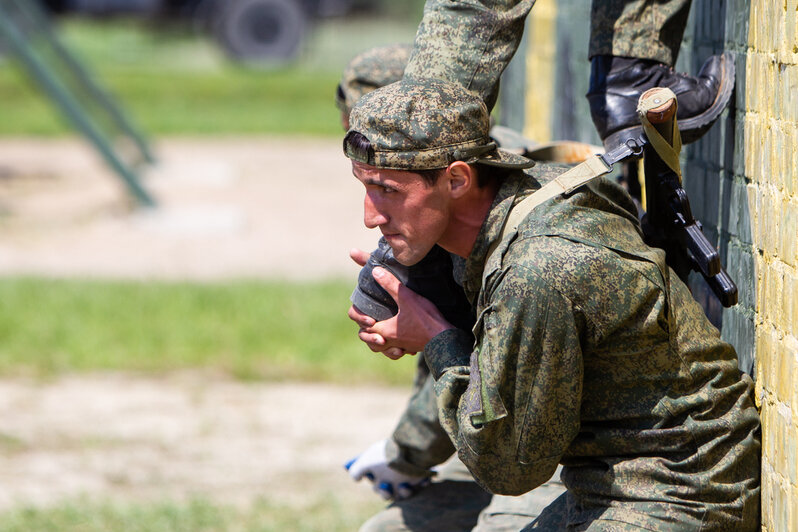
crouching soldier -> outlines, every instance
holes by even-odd
[[[379,323],[353,306],[348,314],[360,326],[359,337],[373,350],[395,356],[422,351],[433,378],[440,420],[462,461],[481,485],[496,494],[519,495],[547,481],[560,463],[566,491],[526,526],[530,530],[754,530],[758,528],[760,463],[759,418],[752,400],[753,381],[738,370],[735,349],[723,342],[685,286],[666,265],[664,252],[644,244],[634,205],[624,189],[604,177],[540,203],[516,223],[505,225],[522,202],[559,175],[560,169],[542,164],[532,168],[529,160],[497,148],[490,138],[488,112],[482,100],[458,85],[436,80],[407,79],[367,94],[354,107],[344,145],[356,178],[365,186],[364,221],[369,228],[379,228],[398,262],[409,267],[423,258],[436,244],[466,260],[462,283],[478,318],[472,332],[457,329],[427,300],[407,288],[383,268],[374,268],[374,276],[398,304],[398,314]]]

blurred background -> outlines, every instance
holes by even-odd
[[[374,248],[377,236],[362,227],[362,192],[341,152],[342,129],[334,90],[349,59],[372,46],[411,41],[421,16],[421,0],[228,0],[224,1],[64,0],[41,5],[30,0],[0,0],[0,530],[147,530],[353,530],[383,504],[365,483],[352,483],[341,464],[390,432],[406,402],[416,359],[389,362],[361,346],[345,313],[358,269],[348,258],[349,247]],[[742,366],[754,368],[763,420],[763,523],[775,530],[795,530],[795,448],[796,302],[796,150],[779,148],[796,144],[796,0],[778,4],[756,0],[714,0],[693,4],[677,68],[693,73],[712,53],[733,52],[737,71],[735,98],[712,131],[681,153],[692,209],[739,288],[739,304],[722,310],[701,282],[691,283],[694,295],[722,326],[720,335],[736,347]],[[537,0],[519,50],[504,75],[496,120],[539,142],[569,139],[597,144],[586,102],[589,1]]]
[[[416,359],[390,362],[362,347],[345,313],[358,269],[348,258],[349,247],[373,248],[378,237],[362,228],[361,191],[341,153],[342,128],[334,94],[343,68],[353,56],[375,45],[412,41],[421,13],[422,1],[398,3],[385,0],[54,0],[43,3],[0,0],[0,443],[0,531],[11,530],[352,530],[383,504],[367,485],[351,482],[341,465],[374,441],[388,436],[407,398]]]

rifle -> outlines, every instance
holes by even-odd
[[[657,88],[645,92],[641,97],[638,111],[645,126],[645,141],[643,146],[646,212],[641,221],[646,243],[665,250],[667,263],[685,283],[690,271],[697,271],[702,275],[725,308],[737,304],[737,286],[721,265],[718,252],[702,233],[702,224],[693,217],[687,194],[681,185],[681,171],[679,167],[678,155],[681,145],[676,117],[677,106],[675,97],[671,91]]]

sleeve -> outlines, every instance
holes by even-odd
[[[405,77],[442,79],[457,82],[481,96],[490,110],[496,102],[500,77],[516,51],[523,35],[525,18],[536,0],[427,0],[421,22],[415,38],[414,48],[405,71]]]
[[[448,435],[441,426],[438,417],[434,387],[434,382],[424,359],[420,357],[412,396],[393,433],[386,450],[390,467],[408,475],[427,476],[432,474],[430,468],[443,462],[454,453],[454,447]]]
[[[425,354],[436,381],[435,386],[441,423],[453,441],[461,459],[484,488],[497,494],[516,495],[524,493],[547,481],[554,472],[563,454],[579,431],[583,371],[579,319],[568,299],[541,279],[537,274],[523,267],[513,267],[506,271],[490,295],[476,325],[477,343],[473,352],[447,330],[434,338],[426,345]]]

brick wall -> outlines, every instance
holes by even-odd
[[[763,528],[776,531],[798,530],[798,353],[798,258],[795,253],[798,240],[798,84],[798,0],[752,0],[737,3],[749,12],[748,33],[737,36],[745,57],[745,89],[738,101],[737,131],[741,132],[740,157],[734,157],[734,176],[739,204],[747,203],[748,220],[738,219],[737,226],[745,226],[752,254],[753,296],[752,308],[743,310],[753,319],[754,345],[757,379],[757,398],[763,420]],[[748,241],[740,236],[738,245],[745,248]],[[730,231],[730,237],[738,236]]]
[[[676,69],[696,73],[707,56],[724,51],[734,53],[737,73],[735,97],[730,107],[705,137],[684,149],[682,157],[685,185],[696,217],[703,222],[705,234],[720,251],[723,263],[739,288],[739,304],[723,310],[699,276],[691,277],[691,289],[715,323],[720,325],[723,338],[736,346],[742,369],[755,375],[757,400],[763,423],[762,528],[769,531],[798,532],[798,0],[695,0]],[[516,79],[502,94],[502,109],[513,116],[513,125],[535,140],[571,139],[597,143],[585,97],[589,72],[587,49],[589,3],[582,0],[538,0],[527,26],[528,35],[507,75]],[[554,49],[539,42],[553,31],[556,36]]]

